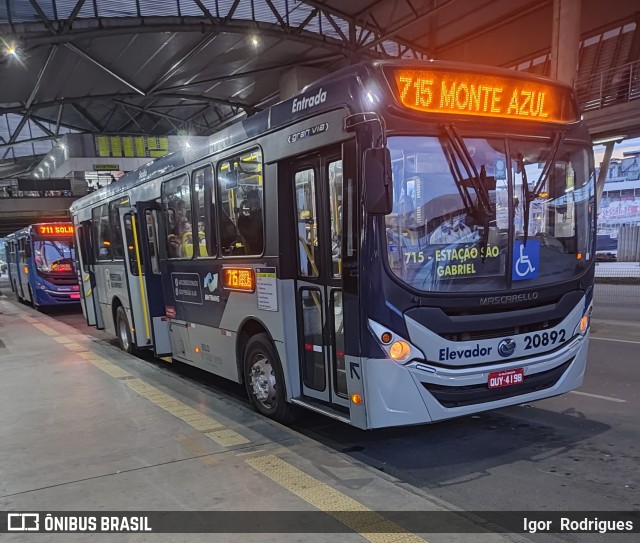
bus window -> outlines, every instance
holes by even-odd
[[[342,254],[341,241],[342,231],[341,227],[342,219],[342,193],[343,185],[342,160],[337,160],[328,163],[328,175],[329,183],[331,240],[332,254],[332,272],[334,277],[340,277],[342,269]]]
[[[169,258],[192,258],[194,253],[191,202],[191,196],[188,177],[183,176],[163,183],[162,188],[162,206],[166,217],[165,222],[167,230],[167,250]]]
[[[319,253],[317,231],[316,197],[315,182],[315,171],[310,168],[296,173],[294,178],[295,186],[297,232],[299,251],[299,271],[301,276],[308,277],[318,277],[320,263],[318,257]]]
[[[195,221],[197,221],[197,231],[199,256],[215,256],[217,250],[214,237],[213,220],[214,199],[213,198],[213,167],[209,165],[194,172],[194,199]]]
[[[109,205],[109,219],[110,237],[113,260],[122,260],[124,257],[124,247],[121,228],[120,219],[118,208],[129,206],[129,199],[128,196],[119,200],[110,202]]]
[[[156,232],[157,230],[156,226],[157,224],[156,218],[154,215],[155,212],[151,210],[145,210],[145,221],[147,229],[147,237],[149,241],[149,247],[151,259],[151,265],[152,273],[157,275],[160,274],[159,257],[158,244]]]
[[[263,203],[262,155],[258,149],[221,162],[218,166],[218,181],[219,199],[218,214],[221,252],[223,256],[238,255],[262,255],[264,242]]]
[[[96,261],[108,261],[112,260],[111,233],[108,211],[108,204],[105,204],[92,210],[92,223],[94,231],[94,239],[96,243],[94,248],[95,254]]]
[[[142,259],[142,253],[139,248],[136,252],[135,241],[133,231],[132,215],[127,213],[124,217],[125,233],[125,240],[127,248],[127,252],[131,273],[136,276],[139,276],[138,261],[138,251]],[[142,273],[144,276],[144,271]]]

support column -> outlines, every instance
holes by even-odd
[[[554,0],[553,5],[552,37],[551,52],[551,70],[550,77],[573,86],[577,73],[581,23],[581,0]]]
[[[601,200],[612,153],[616,141],[610,141],[605,144],[605,152],[600,167],[598,178],[596,184],[596,189],[598,208]]]

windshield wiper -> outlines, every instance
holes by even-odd
[[[523,229],[523,243],[525,247],[528,239],[530,208],[531,202],[539,197],[548,179],[552,167],[554,163],[560,146],[564,137],[564,133],[559,130],[556,134],[551,152],[547,161],[539,178],[534,185],[532,190],[529,188],[525,166],[524,157],[520,152],[518,155],[522,176],[523,213],[523,218],[524,222]]]
[[[446,158],[448,165],[453,177],[457,189],[463,202],[465,209],[468,214],[476,216],[475,206],[467,188],[464,184],[463,178],[454,155],[451,143],[447,138],[446,142],[442,137],[440,142]]]
[[[449,141],[451,149],[459,160],[467,175],[467,180],[463,179],[455,158],[447,158],[451,168],[452,162],[457,176],[454,174],[456,184],[464,187],[469,203],[476,217],[482,224],[483,228],[482,243],[481,247],[486,248],[488,243],[490,219],[492,215],[492,208],[486,184],[487,178],[485,169],[483,164],[479,174],[463,139],[459,135],[453,125],[442,126],[442,131]],[[466,181],[469,183],[476,193],[476,202],[474,203],[466,188]]]

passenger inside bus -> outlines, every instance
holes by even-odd
[[[206,230],[205,225],[204,218],[200,218],[202,219],[198,221],[198,233],[199,255],[202,256],[208,256],[206,234]]]
[[[191,258],[193,255],[193,235],[191,222],[189,221],[190,209],[186,208],[184,201],[179,198],[174,198],[169,204],[168,215],[168,250],[170,258]]]
[[[258,190],[252,189],[247,192],[246,198],[241,204],[239,212],[240,212],[237,223],[238,229],[245,241],[247,246],[247,254],[261,254],[263,245],[263,224],[261,203]]]

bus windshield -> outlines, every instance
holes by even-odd
[[[39,272],[48,273],[55,273],[66,274],[74,272],[74,250],[72,241],[54,240],[34,240],[33,244],[34,248],[34,258],[36,266]]]
[[[549,284],[573,278],[584,270],[593,256],[591,252],[595,189],[587,148],[564,143],[558,134],[547,140],[519,138],[462,138],[453,130],[444,130],[441,134],[430,136],[390,136],[387,143],[391,153],[393,173],[393,211],[385,218],[388,260],[393,273],[413,288],[424,291],[484,292]]]

